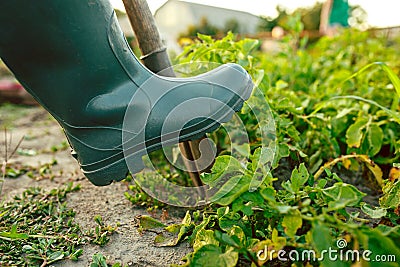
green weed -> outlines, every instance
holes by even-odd
[[[21,196],[15,196],[12,201],[5,203],[1,203],[0,210],[0,266],[49,266],[53,263],[64,259],[77,260],[83,253],[81,246],[88,243],[92,243],[100,245],[106,244],[109,240],[108,236],[112,234],[116,228],[104,225],[100,216],[95,218],[97,225],[94,230],[84,231],[74,220],[75,212],[66,206],[67,195],[72,192],[79,190],[81,186],[70,183],[65,188],[55,189],[45,192],[39,188],[31,188],[24,191]]]

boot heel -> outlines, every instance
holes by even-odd
[[[137,154],[129,156],[114,163],[104,167],[94,170],[90,171],[86,171],[82,169],[83,174],[96,186],[105,186],[110,184],[115,181],[116,182],[120,181],[126,178],[130,171],[132,173],[137,173],[143,170],[145,166],[142,159],[144,152],[142,156]],[[129,171],[127,171],[127,166],[128,164]]]

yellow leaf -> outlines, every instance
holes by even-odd
[[[393,182],[396,180],[400,179],[400,169],[395,167],[391,168],[391,169],[389,173],[389,179],[392,183]]]
[[[343,162],[343,166],[347,169],[350,169],[351,165],[351,160],[346,158],[344,160],[343,158],[342,164]]]
[[[376,164],[366,155],[359,155],[358,158],[359,159],[364,162],[366,166],[371,172],[374,175],[375,179],[380,187],[382,188],[383,186],[383,174],[381,168]]]

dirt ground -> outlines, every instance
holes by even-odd
[[[10,164],[19,163],[35,167],[56,160],[57,164],[52,167],[52,171],[55,176],[54,179],[44,179],[37,181],[24,175],[14,179],[5,179],[1,194],[1,200],[9,199],[30,187],[40,187],[44,189],[58,188],[70,181],[81,184],[81,190],[69,194],[67,201],[69,207],[73,208],[76,213],[76,222],[80,224],[83,229],[94,229],[95,223],[93,219],[95,215],[101,215],[105,224],[112,225],[119,223],[118,231],[112,235],[109,243],[103,247],[95,245],[87,245],[83,247],[84,253],[77,262],[67,261],[62,261],[53,266],[89,266],[94,253],[100,252],[107,258],[110,263],[120,262],[124,266],[168,266],[173,263],[177,264],[183,256],[190,252],[190,247],[186,242],[175,247],[161,248],[155,247],[153,241],[156,234],[149,232],[139,235],[134,222],[135,215],[147,214],[146,210],[135,207],[124,197],[124,192],[128,191],[126,184],[120,182],[103,187],[97,187],[91,184],[82,174],[76,161],[71,157],[69,148],[60,149],[57,153],[52,151],[52,147],[63,147],[62,142],[66,140],[61,129],[45,110],[39,107],[30,108],[19,108],[15,111],[0,111],[0,123],[9,125],[8,136],[12,138],[10,147],[14,148],[20,139],[25,136],[19,148],[20,153],[16,153],[9,161]],[[5,138],[0,137],[1,156],[3,161],[5,154]],[[166,223],[181,221],[180,217],[170,217]],[[12,149],[7,149],[9,154]]]

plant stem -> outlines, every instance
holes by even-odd
[[[352,155],[346,155],[342,156],[324,164],[324,165],[320,167],[318,171],[315,173],[314,178],[316,180],[321,176],[325,169],[329,169],[331,168],[338,163],[346,159],[355,158],[359,158],[364,155],[359,155],[356,154]]]

